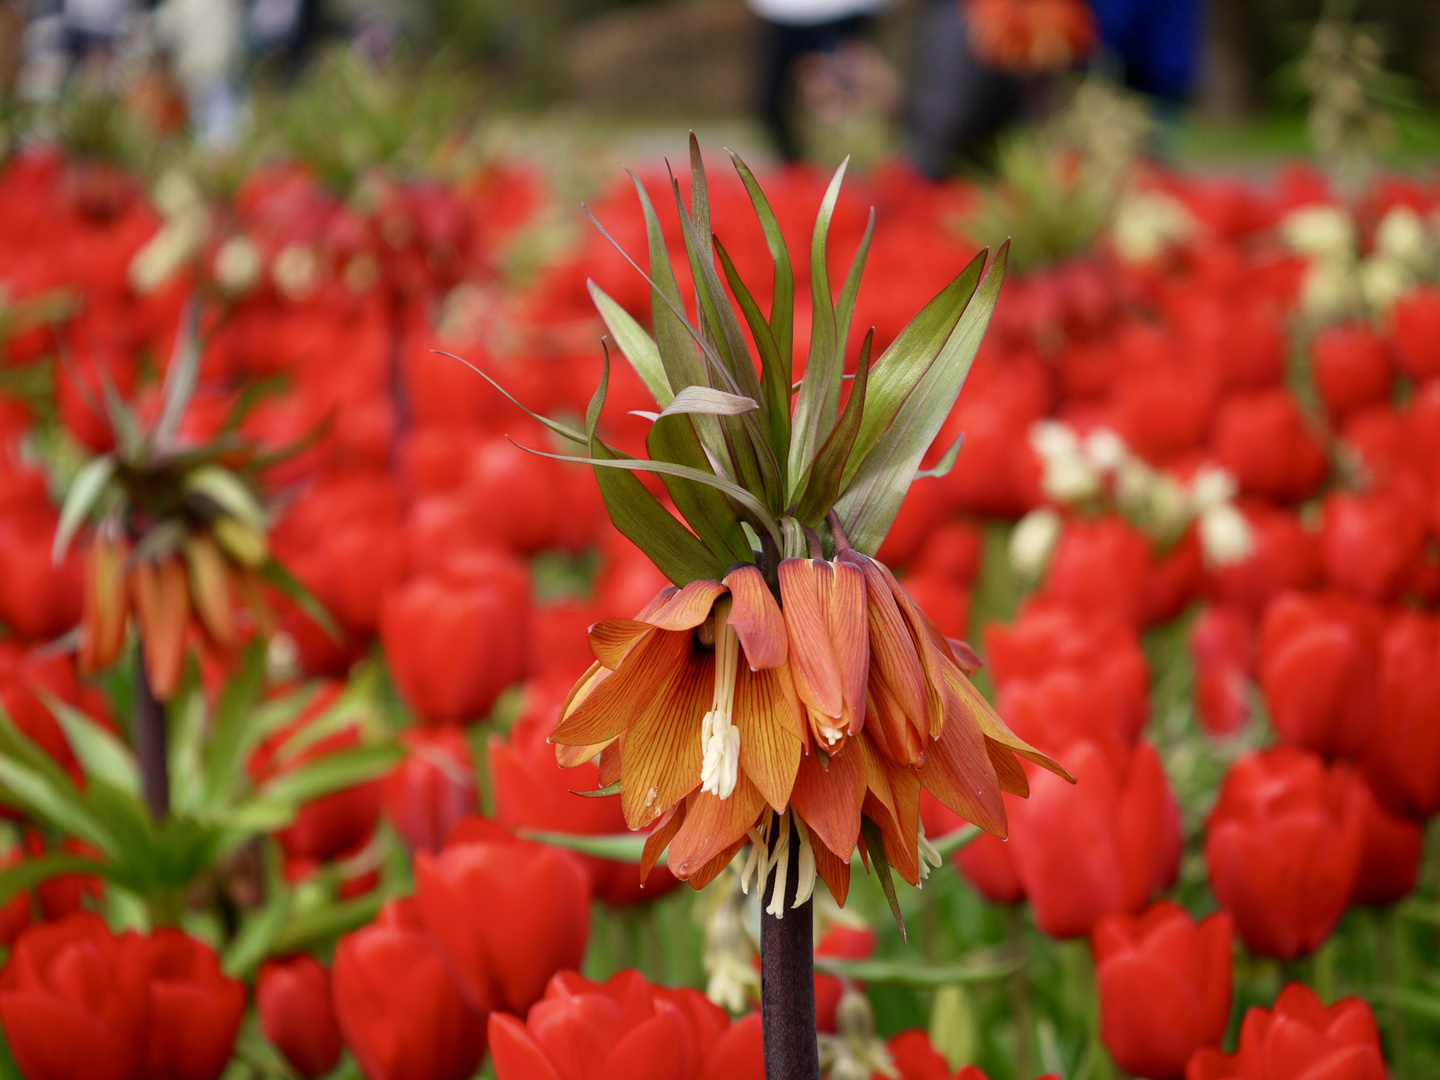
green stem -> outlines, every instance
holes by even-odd
[[[1017,1080],[1030,1080],[1034,1031],[1033,1012],[1030,993],[1028,964],[1022,964],[1008,978],[1008,990],[1011,1018],[1014,1030],[1013,1077]],[[1018,907],[1012,906],[1006,909],[1007,943],[1012,954],[1023,957],[1028,957],[1028,945],[1022,916]]]

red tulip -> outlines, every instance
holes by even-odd
[[[968,521],[948,520],[940,523],[927,534],[913,566],[917,573],[941,578],[963,588],[971,587],[979,575],[984,546],[984,535],[978,526]]]
[[[368,1080],[469,1080],[485,1053],[485,1015],[471,1008],[452,983],[439,956],[420,927],[413,901],[388,903],[375,923],[342,938],[336,948],[332,976],[333,1000],[340,1033]]]
[[[1383,340],[1365,324],[1352,323],[1323,329],[1311,342],[1310,350],[1316,387],[1323,402],[1332,414],[1342,416],[1388,398],[1393,375],[1391,358]]]
[[[1362,495],[1336,493],[1327,498],[1320,546],[1326,576],[1332,583],[1369,600],[1381,603],[1397,599],[1412,579],[1426,542],[1426,494],[1417,478],[1403,474],[1385,489]]]
[[[734,1023],[716,1040],[707,1053],[696,1080],[765,1080],[762,1021],[759,1012],[752,1012]]]
[[[1285,390],[1275,389],[1253,395],[1228,398],[1217,413],[1211,444],[1216,461],[1234,476],[1243,492],[1284,502],[1299,502],[1311,494],[1326,477],[1329,468],[1321,443],[1305,423],[1295,398]]]
[[[341,1037],[332,1000],[330,974],[315,958],[306,953],[289,957],[268,960],[261,966],[256,983],[256,1004],[261,1030],[295,1072],[309,1080],[330,1072],[338,1062],[342,1049]]]
[[[1024,890],[1015,869],[1011,846],[991,834],[982,832],[955,854],[956,863],[966,880],[985,898],[996,903],[1018,903],[1024,899]],[[922,790],[920,794],[920,817],[928,837],[935,839],[964,827],[968,822],[938,802],[929,792]]]
[[[868,929],[836,923],[830,927],[815,945],[815,956],[855,960],[867,959],[874,953],[876,935]],[[814,977],[814,988],[817,1030],[829,1033],[836,1032],[837,1011],[845,986],[838,977],[817,972]]]
[[[1084,740],[1064,748],[1065,764],[1078,780],[1074,788],[1057,777],[1054,784],[1036,769],[1029,800],[1006,799],[1011,826],[1009,845],[1019,879],[1033,908],[1036,923],[1046,934],[1063,939],[1087,934],[1101,915],[1138,912],[1157,892],[1169,888],[1178,873],[1182,845],[1178,809],[1154,748],[1143,741],[1130,754]]]
[[[99,877],[83,874],[63,874],[49,877],[35,887],[35,893],[44,920],[54,921],[81,910],[86,899],[97,902],[103,897],[103,883]],[[55,851],[92,858],[98,857],[99,852],[83,841],[67,838],[51,848]],[[25,849],[31,858],[47,854],[46,842],[37,830],[27,829],[25,836]]]
[[[1107,614],[1126,626],[1140,627],[1145,613],[1146,590],[1151,562],[1151,542],[1133,526],[1115,516],[1089,521],[1071,519],[1067,522],[1054,550],[1038,597],[1090,613]]]
[[[967,638],[970,618],[970,594],[966,589],[950,580],[933,574],[918,573],[907,575],[904,579],[904,587],[914,601],[931,619],[945,636],[962,639]]]
[[[1397,902],[1414,890],[1417,881],[1424,843],[1424,831],[1420,824],[1387,810],[1371,792],[1369,786],[1361,783],[1364,793],[1364,844],[1353,899],[1354,903],[1380,905]]]
[[[246,1004],[245,988],[239,981],[224,976],[213,948],[177,930],[159,929],[144,943],[149,995],[149,1022],[146,1061],[142,1074],[149,1080],[216,1080],[228,1063]]]
[[[526,664],[525,628],[529,610],[529,577],[524,565],[509,556],[478,550],[456,558],[385,596],[381,606],[380,637],[398,691],[422,723],[458,722],[481,718],[488,714],[500,692],[523,676]]]
[[[20,892],[0,906],[0,947],[8,949],[12,947],[19,936],[32,923],[33,913],[33,900],[28,892]],[[0,856],[0,871],[7,870],[23,862],[24,854],[18,846]]]
[[[346,632],[364,643],[376,632],[382,595],[401,583],[407,567],[399,495],[390,476],[378,471],[324,476],[305,489],[270,536],[277,558],[309,589]]]
[[[381,813],[381,781],[369,781],[316,798],[302,805],[293,822],[275,835],[291,859],[322,862],[351,852],[363,845],[374,831]],[[266,739],[252,755],[248,767],[251,776],[257,784],[360,743],[361,735],[358,723],[352,720],[318,740],[307,743],[303,735],[312,725],[327,719],[343,688],[338,683],[328,683],[298,717]]]
[[[1261,625],[1258,660],[1259,681],[1279,739],[1330,756],[1355,753],[1364,746],[1371,728],[1378,689],[1376,653],[1383,615],[1376,609],[1341,594],[1318,596],[1288,592],[1270,604]]]
[[[584,798],[574,793],[599,789],[599,769],[593,762],[562,770],[556,762],[555,749],[547,740],[558,720],[559,708],[574,681],[567,676],[561,681],[532,681],[526,685],[524,710],[504,741],[492,735],[488,752],[497,821],[508,827],[607,835],[628,832],[618,798]],[[612,905],[622,906],[658,898],[680,883],[665,867],[656,867],[643,882],[637,866],[586,856],[581,858],[591,881],[594,895]]]
[[[950,1080],[950,1070],[945,1058],[935,1049],[927,1032],[919,1028],[898,1032],[887,1041],[886,1048],[896,1071],[903,1080]],[[972,1080],[971,1076],[965,1074],[962,1080]]]
[[[1288,961],[1311,952],[1330,935],[1351,898],[1365,845],[1365,793],[1360,779],[1344,764],[1328,768],[1316,756],[1292,747],[1281,747],[1240,757],[1227,774],[1207,823],[1204,851],[1211,887],[1218,901],[1233,917],[1238,934],[1252,952]]]
[[[1218,1045],[1225,1033],[1230,1012],[1233,927],[1229,916],[1220,912],[1196,924],[1182,907],[1168,901],[1159,901],[1138,917],[1109,916],[1098,921],[1091,935],[1100,998],[1102,1039],[1117,1063],[1127,1072],[1160,1080],[1179,1080],[1187,1062],[1197,1047]]]
[[[525,1023],[502,1013],[491,1013],[488,1039],[498,1080],[692,1080],[729,1025],[724,1013],[694,990],[669,991],[649,986],[636,971],[623,971],[604,984],[594,984],[568,971],[557,975],[546,988],[544,996],[530,1009]],[[724,1046],[725,1057],[743,1065],[748,1045]]]
[[[54,564],[51,553],[58,516],[50,507],[13,509],[0,517],[0,620],[14,631],[27,638],[49,638],[62,634],[77,625],[81,615],[84,572],[81,557],[75,549],[58,565]]]
[[[1233,735],[1243,728],[1250,716],[1250,701],[1255,648],[1255,629],[1248,615],[1239,608],[1212,606],[1204,610],[1192,625],[1189,642],[1190,652],[1195,665],[1195,704],[1201,724],[1212,735]]]
[[[1322,573],[1318,538],[1305,530],[1293,513],[1255,503],[1242,503],[1240,508],[1248,523],[1254,547],[1248,558],[1212,572],[1211,592],[1216,600],[1243,608],[1258,617],[1272,598],[1287,589],[1305,589],[1316,583]]]
[[[36,925],[20,936],[0,976],[0,1015],[11,1052],[27,1080],[139,1080],[146,1057],[147,1020],[150,1001],[145,942],[133,932],[116,937],[97,915],[78,912],[57,922]]]
[[[426,930],[466,1000],[476,1009],[499,1009],[520,1015],[543,994],[547,982],[558,969],[578,967],[583,960],[589,927],[590,882],[578,860],[566,851],[508,838],[495,826],[473,830],[487,834],[482,839],[467,835],[467,823],[461,822],[440,854],[418,853],[415,863],[418,908]]]
[[[1393,810],[1422,819],[1440,810],[1440,616],[1403,612],[1391,618],[1380,642],[1380,701],[1378,718],[1366,741],[1362,767],[1377,797]]]
[[[1369,1004],[1359,998],[1342,999],[1327,1009],[1309,987],[1294,982],[1283,989],[1269,1012],[1257,1007],[1248,1010],[1241,1027],[1237,1054],[1225,1055],[1210,1047],[1197,1052],[1186,1069],[1186,1080],[1388,1080],[1378,1034]]]
[[[401,741],[407,751],[406,759],[384,780],[385,813],[412,851],[422,850],[432,852],[440,850],[454,825],[478,806],[474,770],[469,747],[463,732],[452,727],[432,730],[414,729],[401,734]]]
[[[1391,342],[1401,370],[1418,382],[1440,376],[1440,289],[1433,286],[1420,286],[1395,302],[1390,313],[1392,332]]]
[[[1149,673],[1136,636],[1130,628],[1099,613],[1093,616],[1062,606],[1029,601],[1011,625],[992,623],[984,631],[985,656],[992,679],[1001,689],[1002,711],[1011,722],[1028,713],[1019,700],[1032,694],[1060,693],[1059,687],[1072,681],[1061,675],[1083,679],[1086,700],[1072,715],[1084,722],[1059,724],[1065,730],[1111,733],[1126,744],[1133,743],[1149,717]],[[1039,736],[1049,725],[1039,715],[1032,735]],[[1010,713],[1003,706],[1007,695],[1016,700]],[[1044,691],[1046,683],[1054,683],[1058,689]]]

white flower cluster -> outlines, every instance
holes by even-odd
[[[152,194],[152,204],[164,219],[162,225],[146,244],[135,253],[128,268],[129,282],[137,293],[149,293],[161,287],[200,252],[209,234],[211,218],[209,207],[199,187],[189,175],[177,170],[169,170],[161,176]]]
[[[1204,466],[1187,483],[1133,454],[1118,433],[1101,427],[1082,437],[1075,429],[1060,421],[1042,420],[1030,427],[1029,442],[1043,463],[1042,487],[1047,497],[1062,507],[1111,507],[1159,543],[1176,540],[1193,521],[1197,526],[1206,563],[1216,568],[1245,559],[1254,546],[1247,521],[1232,502],[1238,489],[1233,477],[1220,467]],[[1058,510],[1044,506],[1025,515],[1010,536],[1009,557],[1012,568],[1023,579],[1034,581],[1042,576],[1064,525]]]
[[[1321,322],[1354,316],[1382,316],[1396,299],[1422,280],[1433,278],[1440,269],[1440,220],[1427,220],[1410,207],[1397,206],[1388,211],[1376,227],[1370,254],[1360,254],[1358,226],[1347,209],[1333,205],[1313,205],[1294,210],[1280,223],[1280,236],[1292,250],[1311,259],[1302,287],[1301,306],[1306,315]]]
[[[1198,223],[1183,204],[1173,196],[1158,190],[1133,191],[1121,198],[1116,208],[1111,226],[1111,240],[1116,252],[1124,262],[1134,264],[1152,262],[1171,248],[1189,239],[1198,230]]]

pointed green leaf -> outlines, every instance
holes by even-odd
[[[903,940],[908,942],[906,929],[884,847],[882,832],[877,824],[867,816],[861,816],[861,830],[871,862]]]
[[[669,383],[658,346],[631,315],[591,280],[587,280],[587,288],[594,304],[612,337],[662,409],[675,397]]]
[[[109,868],[106,864],[87,857],[61,852],[57,852],[26,858],[14,865],[0,871],[0,906],[7,904],[17,895],[30,890],[53,877],[62,875],[81,874],[102,876],[108,874]]]
[[[205,496],[224,512],[254,529],[263,531],[267,526],[265,512],[254,492],[240,477],[230,470],[217,465],[211,465],[196,470],[186,475],[185,490]]]
[[[944,477],[952,470],[962,446],[964,436],[963,431],[951,444],[932,468],[919,470],[915,474],[915,479],[936,478]]]
[[[761,226],[774,266],[774,276],[769,324],[780,362],[780,371],[775,374],[776,381],[788,388],[792,379],[794,296],[794,275],[783,235],[769,202],[748,166],[732,151],[731,159],[746,189]],[[776,444],[782,452],[788,452],[788,443]],[[785,411],[788,420],[788,396]]]
[[[247,645],[236,672],[225,682],[212,719],[209,739],[204,755],[201,795],[204,805],[216,809],[227,801],[232,786],[242,767],[241,753],[246,741],[246,729],[264,688],[266,656],[266,642],[257,638]]]
[[[258,796],[266,801],[298,806],[311,800],[382,776],[404,758],[404,749],[395,743],[358,746],[337,750],[291,771],[283,773],[259,787]]]
[[[585,791],[571,791],[571,794],[587,798],[594,798],[607,797],[619,794],[622,789],[622,780],[616,780],[597,789]]]
[[[651,286],[652,298],[651,320],[654,336],[667,376],[668,385],[674,393],[690,385],[707,385],[703,366],[691,346],[679,290],[658,218],[644,185],[633,171],[627,170],[637,191],[646,223],[649,258],[649,272],[646,276]]]
[[[842,368],[847,350],[848,333],[856,302],[860,283],[874,231],[876,216],[872,206],[864,233],[841,289],[840,297],[836,304],[837,342],[838,353]],[[835,407],[832,403],[830,409],[832,413]]]
[[[261,578],[293,602],[335,642],[344,640],[343,632],[330,614],[313,594],[280,563],[272,557],[267,559],[257,570]]]
[[[17,806],[62,832],[78,837],[107,852],[111,852],[111,840],[103,825],[87,809],[77,788],[67,773],[38,746],[17,728],[4,709],[0,707],[0,800]]]
[[[703,386],[690,386],[681,390],[659,415],[664,417],[682,414],[698,414],[720,416],[737,416],[758,410],[759,406],[754,399]]]
[[[188,302],[182,315],[173,353],[164,378],[162,411],[153,431],[154,443],[163,446],[172,440],[195,390],[201,358],[201,346],[199,330],[199,306],[193,299]]]
[[[288,889],[274,891],[266,904],[243,921],[239,931],[226,947],[222,960],[223,971],[232,978],[247,978],[253,976],[260,965],[272,952],[274,945],[290,919],[293,905],[293,892]]]
[[[854,960],[817,956],[814,961],[817,971],[869,985],[891,985],[925,989],[989,981],[1007,976],[1025,965],[1025,956],[1008,947],[1002,946],[976,950],[951,963],[936,964],[927,960],[882,959]]]
[[[431,350],[439,355],[446,356],[458,361],[477,373],[508,400],[525,413],[559,436],[583,445],[586,441],[584,435],[574,429],[536,413],[526,407],[510,394],[496,381],[474,364],[454,354],[438,350]]]
[[[43,690],[38,690],[39,695],[61,726],[86,777],[97,777],[132,795],[140,795],[140,784],[138,770],[133,754],[127,746],[84,713]]]
[[[297,915],[289,921],[273,943],[273,954],[285,955],[327,943],[344,934],[373,922],[383,906],[393,895],[383,888],[349,900],[330,901]]]
[[[520,829],[516,832],[524,839],[615,862],[640,864],[647,837],[643,834],[615,834],[611,835],[573,834],[527,829]],[[663,865],[664,855],[656,865]]]
[[[906,398],[890,427],[884,432],[844,490],[835,507],[851,543],[862,552],[874,554],[892,524],[921,459],[954,405],[989,321],[1003,280],[1008,254],[1008,242],[998,250],[995,263],[920,382]]]
[[[876,362],[871,374],[866,413],[841,486],[847,488],[861,463],[892,424],[901,407],[939,354],[977,289],[985,263],[986,252],[982,251],[974,257],[959,275],[916,314]]]
[[[708,193],[708,189],[703,160],[696,135],[692,129],[689,134],[690,178],[691,196],[690,214],[699,236],[708,237],[712,233]]]
[[[117,465],[116,459],[110,455],[104,455],[93,459],[80,469],[69,488],[61,512],[52,547],[52,562],[58,565],[62,561],[71,541],[94,507],[114,475]]]
[[[738,273],[720,241],[716,237],[715,244],[728,283],[739,304],[754,337],[762,362],[762,389],[767,405],[766,416],[771,442],[778,456],[777,465],[785,467],[790,435],[790,407],[789,364],[780,355],[775,339],[756,302]]]
[[[843,414],[816,456],[795,516],[805,524],[816,527],[834,504],[839,492],[843,471],[859,429],[865,406],[873,328],[865,336],[858,360],[856,377]]]
[[[837,170],[824,196],[813,230],[810,255],[811,267],[812,319],[810,344],[805,374],[802,381],[792,423],[792,440],[789,450],[788,473],[791,489],[787,494],[787,504],[798,495],[798,482],[810,467],[818,445],[828,432],[834,416],[825,414],[825,403],[837,399],[842,366],[837,360],[836,323],[826,261],[828,230],[848,162],[848,157]]]
[[[751,558],[751,550],[734,511],[722,492],[713,487],[662,474],[661,478],[681,515],[712,552],[726,562],[747,561]],[[661,416],[647,434],[647,451],[652,460],[665,460],[701,471],[713,472],[691,422],[684,416]]]

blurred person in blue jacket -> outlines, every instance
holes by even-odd
[[[907,114],[905,152],[917,171],[936,179],[946,174],[956,159],[980,160],[1000,130],[1016,121],[1038,119],[1049,99],[1046,87],[1058,70],[1043,72],[1018,66],[995,56],[991,36],[1005,37],[995,26],[1011,31],[1050,16],[1070,5],[1059,0],[927,0],[920,15]],[[1097,45],[1086,63],[1135,91],[1148,95],[1162,111],[1172,111],[1187,99],[1198,74],[1202,0],[1087,0]]]

